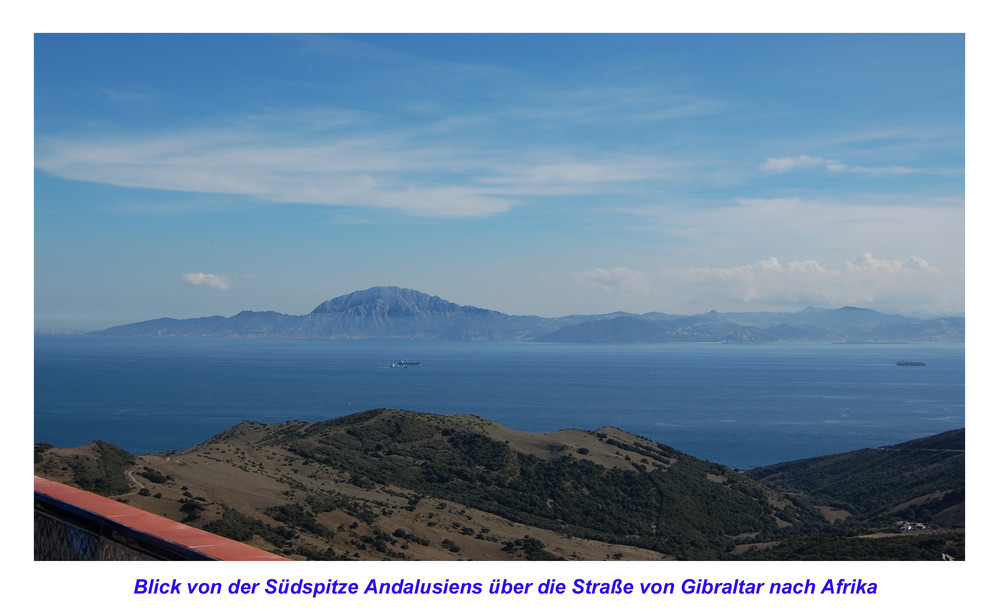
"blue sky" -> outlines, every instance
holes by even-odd
[[[34,279],[36,328],[90,329],[165,316],[231,315],[246,309],[304,314],[326,299],[375,285],[403,285],[457,302],[518,314],[559,315],[615,311],[688,313],[858,306],[917,315],[957,313],[965,310],[965,41],[962,35],[35,35]]]

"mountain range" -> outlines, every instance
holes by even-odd
[[[170,518],[297,559],[344,560],[503,560],[818,559],[831,560],[964,558],[964,429],[902,444],[780,464],[742,473],[616,428],[526,434],[473,415],[441,415],[381,409],[321,422],[241,423],[187,450],[138,457],[101,440],[75,449],[35,445],[35,474],[106,495]]]
[[[653,312],[639,315],[620,312],[598,315],[577,315],[561,317],[518,316],[472,306],[462,306],[416,290],[394,287],[374,287],[325,301],[305,315],[291,315],[270,311],[244,311],[230,317],[219,316],[185,319],[162,318],[112,327],[94,334],[112,336],[203,337],[359,340],[366,339],[437,340],[479,341],[506,340],[579,343],[635,343],[696,342],[760,343],[790,341],[862,342],[964,342],[964,317],[943,317],[928,320],[882,313],[871,309],[851,307],[832,309],[810,307],[791,313],[756,312],[724,313],[713,311],[698,315],[673,315]]]

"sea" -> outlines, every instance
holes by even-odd
[[[540,433],[568,429],[620,428],[701,458],[741,469],[901,442],[965,427],[965,344],[861,344],[793,343],[749,345],[706,343],[609,345],[497,342],[242,340],[172,338],[114,338],[84,335],[36,335],[34,349],[34,440],[66,448],[100,439],[140,455],[189,448],[242,421],[272,423],[290,420],[321,421],[367,410],[385,408],[445,414],[472,413],[514,429]],[[898,360],[923,361],[926,366],[896,366]],[[391,367],[400,361],[419,361],[419,365]]]

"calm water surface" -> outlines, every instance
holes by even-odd
[[[572,345],[511,342],[469,343],[363,341],[359,342],[117,338],[78,336],[37,336],[35,343],[35,441],[73,447],[101,438],[138,454],[186,448],[246,419],[268,423],[292,419],[317,421],[375,408],[395,408],[444,414],[473,413],[522,431],[545,432],[568,428],[618,427],[706,459],[741,468],[895,443],[965,426],[964,344],[839,345],[835,344],[726,345],[722,344]],[[417,359],[422,365],[401,369],[388,366],[402,359]],[[926,361],[927,367],[896,367],[898,359]]]

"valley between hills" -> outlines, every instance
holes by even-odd
[[[138,457],[101,440],[74,449],[35,444],[35,474],[123,501],[130,505],[295,559],[324,560],[920,560],[964,559],[964,429],[897,445],[791,462],[740,473],[618,429],[568,430],[542,434],[520,432],[472,415],[445,416],[396,410],[374,410],[323,422],[241,423],[192,448]]]

